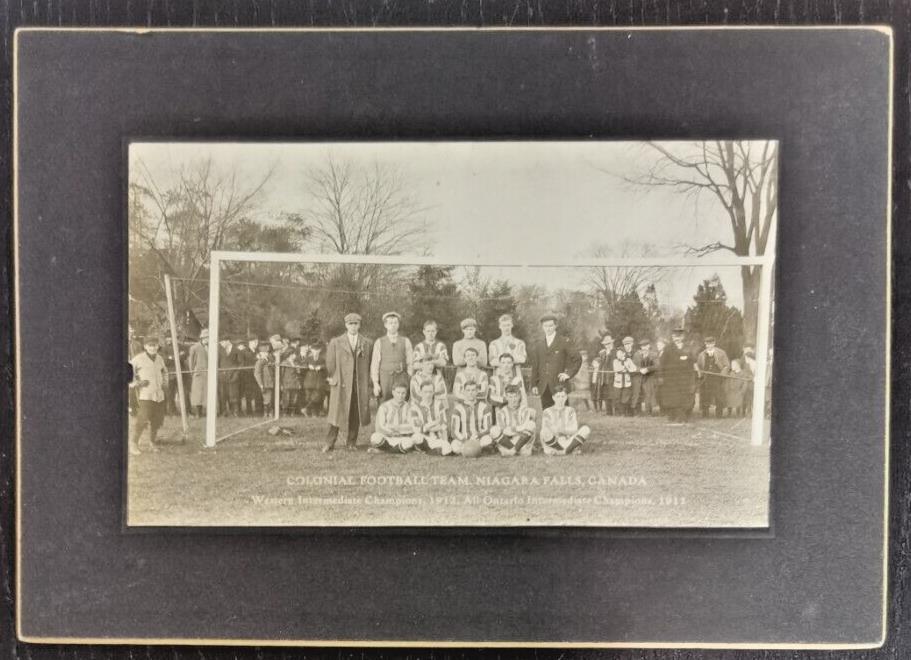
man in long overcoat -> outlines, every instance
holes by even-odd
[[[369,395],[370,371],[372,355],[372,344],[359,333],[361,318],[358,314],[350,313],[345,316],[346,333],[330,340],[326,353],[326,365],[330,395],[328,415],[329,427],[325,444],[322,452],[332,451],[340,430],[344,432],[346,439],[346,448],[351,450],[355,449],[359,428],[370,423]]]
[[[684,331],[677,329],[672,334],[672,341],[665,349],[660,358],[660,407],[668,413],[670,423],[682,423],[688,420],[694,404],[694,397],[696,381],[695,359],[684,346]]]
[[[532,370],[530,383],[533,395],[540,395],[542,410],[553,406],[552,394],[557,384],[563,384],[569,388],[571,380],[581,368],[581,356],[571,340],[564,336],[557,335],[557,316],[547,314],[540,319],[543,334],[534,341],[528,355]]]
[[[198,416],[203,416],[207,400],[208,343],[209,339],[208,329],[203,329],[200,333],[198,342],[190,346],[188,357],[188,368],[192,376],[190,394],[190,402],[193,409]]]

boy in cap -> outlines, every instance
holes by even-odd
[[[637,408],[641,405],[643,412],[652,415],[657,407],[657,389],[656,374],[658,367],[656,356],[651,353],[651,344],[649,339],[642,339],[639,343],[639,350],[633,355],[632,359],[638,370],[638,374],[633,374],[634,397],[638,393],[635,404]]]
[[[612,381],[613,371],[612,366],[614,350],[614,341],[610,333],[606,333],[601,340],[601,348],[592,363],[592,380],[593,396],[596,406],[599,410],[603,409],[606,415],[614,415],[612,393]]]
[[[423,383],[430,382],[433,387],[433,391],[434,399],[446,402],[448,392],[445,380],[442,374],[435,372],[435,360],[432,354],[426,353],[420,357],[416,357],[415,361],[417,369],[415,374],[412,376],[410,386],[410,401],[417,402],[421,400],[421,390]]]
[[[429,453],[447,456],[453,453],[452,447],[449,441],[447,417],[447,407],[445,397],[441,398],[436,396],[434,383],[429,379],[423,377],[417,389],[418,395],[412,398],[411,407],[412,420],[415,430],[414,440],[416,449]]]
[[[463,400],[455,404],[452,414],[452,453],[460,454],[464,443],[470,440],[477,441],[482,451],[491,449],[494,445],[490,434],[492,423],[491,408],[486,402],[478,399],[479,384],[471,379],[463,383]]]
[[[625,416],[631,416],[634,404],[632,396],[633,392],[632,385],[632,374],[638,372],[631,358],[634,342],[633,338],[628,336],[623,339],[623,347],[616,350],[612,361],[613,381],[612,398],[616,413]]]
[[[411,408],[406,400],[408,385],[399,379],[391,386],[392,398],[382,403],[378,408],[375,426],[375,432],[371,435],[368,453],[377,453],[381,451],[390,451],[400,453],[405,453],[411,450],[415,444],[415,428],[411,413]]]
[[[168,385],[168,374],[166,365],[159,352],[159,341],[157,337],[149,336],[143,340],[143,351],[132,358],[133,379],[129,387],[137,392],[137,412],[134,429],[129,442],[129,453],[135,455],[141,453],[140,441],[144,428],[148,424],[150,428],[148,448],[156,452],[155,443],[158,430],[163,423],[165,403],[165,392]]]
[[[576,414],[573,408],[567,405],[568,393],[566,387],[558,384],[553,391],[553,406],[543,410],[542,417],[541,439],[544,452],[547,456],[577,454],[582,453],[582,448],[590,435],[590,428],[586,426],[579,426]]]
[[[502,456],[531,455],[534,443],[536,430],[535,411],[523,401],[524,389],[517,385],[508,385],[505,391],[506,404],[496,410],[496,424],[491,429],[491,437]]]
[[[322,342],[315,337],[308,341],[309,350],[303,361],[301,368],[301,376],[303,395],[302,405],[306,416],[317,416],[322,414],[325,397],[328,390],[327,372],[325,356]]]
[[[393,382],[406,373],[409,377],[413,372],[413,350],[409,339],[399,335],[399,330],[401,318],[397,312],[386,312],[382,318],[387,334],[375,341],[372,354],[370,373],[373,384],[374,396],[383,401],[389,400],[392,396],[392,390]],[[406,398],[408,388],[406,383]]]
[[[257,356],[254,365],[254,378],[260,390],[263,404],[263,417],[268,418],[273,411],[273,398],[275,386],[275,374],[274,359],[272,356],[272,344],[268,342],[260,342],[258,348]]]
[[[419,362],[426,356],[430,356],[435,369],[445,367],[448,362],[448,352],[444,343],[436,339],[438,328],[436,320],[426,320],[423,325],[423,330],[424,340],[414,345],[413,351],[414,369],[416,371]]]
[[[464,357],[466,361],[466,365],[458,370],[454,378],[453,385],[453,394],[457,401],[465,401],[464,387],[467,382],[474,382],[477,388],[475,394],[476,398],[485,401],[488,397],[489,381],[488,374],[479,368],[478,363],[479,358],[477,350],[473,347],[470,347],[465,350]]]
[[[472,318],[466,318],[460,322],[460,327],[463,333],[463,338],[456,341],[453,345],[453,364],[457,367],[461,367],[466,365],[465,353],[468,348],[473,348],[478,356],[478,364],[481,368],[488,366],[488,360],[487,347],[484,341],[476,337],[478,325],[476,320]]]
[[[504,314],[499,317],[498,322],[501,335],[500,337],[490,342],[489,349],[489,358],[491,367],[496,367],[500,356],[508,352],[512,356],[514,365],[519,368],[527,362],[527,354],[526,345],[524,341],[513,336],[512,332],[514,325],[514,321],[512,315],[508,314]]]
[[[581,360],[581,365],[577,373],[572,380],[573,390],[571,398],[584,402],[586,411],[591,411],[594,407],[591,394],[592,380],[592,368],[587,350],[581,349],[579,352]]]

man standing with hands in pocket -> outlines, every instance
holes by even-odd
[[[541,317],[540,322],[543,334],[535,340],[529,353],[529,359],[532,368],[531,383],[533,395],[540,396],[542,408],[546,409],[553,405],[553,393],[558,383],[568,387],[581,366],[581,357],[577,349],[569,338],[557,335],[557,317],[551,313]]]
[[[327,381],[330,387],[330,395],[328,415],[329,427],[325,444],[322,449],[324,453],[332,451],[341,428],[346,432],[346,449],[355,450],[359,428],[370,423],[369,396],[370,367],[372,350],[370,342],[359,334],[361,316],[355,313],[349,313],[344,318],[347,332],[330,340],[326,354]]]

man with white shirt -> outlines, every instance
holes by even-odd
[[[533,395],[540,396],[542,409],[553,406],[553,393],[558,383],[568,387],[581,366],[581,356],[571,340],[557,334],[557,317],[552,314],[546,314],[540,320],[543,334],[533,342],[529,355],[532,371],[530,383]]]
[[[157,337],[147,336],[143,342],[143,351],[132,357],[130,362],[133,370],[133,379],[129,386],[137,395],[137,413],[133,432],[129,442],[129,452],[134,455],[141,453],[140,440],[145,426],[149,425],[150,429],[148,449],[157,451],[155,446],[157,433],[163,422],[165,405],[165,393],[168,382],[168,372],[164,361],[159,352],[160,345]]]
[[[409,380],[413,372],[413,350],[410,340],[406,337],[399,335],[399,331],[401,316],[395,312],[386,312],[382,318],[387,333],[374,342],[370,371],[375,396],[383,403],[392,398],[393,386],[399,382],[404,382],[406,389],[406,399]]]
[[[340,429],[345,430],[346,440],[346,449],[355,450],[359,428],[370,423],[369,392],[369,373],[372,351],[371,343],[359,333],[361,318],[357,313],[350,313],[345,316],[346,333],[332,339],[327,347],[326,356],[327,381],[330,387],[330,397],[328,414],[329,428],[323,452],[332,451]]]
[[[519,369],[527,362],[527,354],[526,345],[524,341],[512,335],[514,323],[513,317],[509,314],[503,314],[498,320],[501,336],[490,342],[488,353],[490,365],[495,368],[498,364],[498,360],[500,355],[507,353],[512,356],[514,365]]]

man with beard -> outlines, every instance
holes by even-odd
[[[696,369],[695,361],[684,345],[684,330],[678,329],[672,332],[672,341],[665,349],[660,359],[660,399],[662,409],[667,412],[670,424],[681,425],[688,420],[694,404]]]

